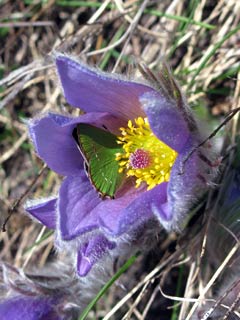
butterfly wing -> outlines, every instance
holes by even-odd
[[[122,152],[122,148],[117,144],[116,136],[109,132],[99,128],[93,126],[88,124],[78,124],[77,129],[77,135],[80,149],[88,165],[88,173],[91,181],[94,186],[99,193],[103,196],[108,196],[113,198],[116,191],[119,186],[120,186],[123,176],[122,174],[118,172],[119,168],[118,162],[116,160],[116,153]]]

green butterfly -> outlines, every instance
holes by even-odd
[[[91,125],[82,123],[77,125],[77,140],[83,157],[86,163],[87,173],[88,171],[89,178],[93,185],[103,198],[107,197],[114,198],[117,189],[121,184],[123,178],[123,174],[118,172],[119,168],[118,162],[116,160],[116,153],[122,152],[122,149],[117,142],[116,136],[109,132]]]

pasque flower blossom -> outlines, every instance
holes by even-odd
[[[133,237],[134,231],[146,225],[149,220],[156,219],[156,228],[162,226],[168,230],[181,230],[187,222],[190,208],[204,195],[212,178],[212,147],[202,146],[185,161],[193,147],[199,144],[203,139],[195,119],[177,83],[164,63],[161,72],[156,76],[145,66],[140,67],[145,79],[141,81],[131,81],[121,76],[104,73],[89,67],[76,59],[62,54],[56,54],[57,71],[67,103],[80,109],[86,113],[74,118],[64,115],[49,113],[35,118],[29,122],[30,135],[37,153],[52,170],[65,177],[56,197],[28,203],[25,208],[31,215],[50,228],[56,229],[57,238],[56,242],[59,247],[68,249],[70,244],[72,253],[75,257],[79,276],[85,276],[96,262],[106,254],[114,250],[127,235],[128,242]]]
[[[80,294],[79,285],[71,274],[70,270],[65,267],[64,265],[58,264],[51,265],[51,270],[47,268],[40,271],[37,271],[26,274],[23,270],[1,263],[0,266],[0,286],[1,290],[0,297],[0,319],[3,320],[60,320],[72,320],[77,318],[80,312],[80,308],[77,304]]]
[[[38,320],[42,319],[57,320],[64,320],[64,318],[59,315],[54,311],[54,307],[56,303],[54,299],[50,299],[42,297],[34,297],[28,296],[18,295],[7,299],[0,304],[0,314],[2,320],[10,320],[8,319],[17,320],[25,319],[28,320]]]

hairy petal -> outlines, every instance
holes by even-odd
[[[102,235],[97,235],[79,248],[77,259],[77,269],[79,276],[86,276],[96,262],[97,263],[108,251],[114,249],[116,246],[115,242],[110,241],[105,237]]]
[[[81,175],[68,177],[63,182],[59,194],[59,201],[58,205],[59,215],[59,222],[61,237],[65,240],[70,240],[84,233],[98,229],[113,229],[122,212],[122,210],[130,204],[141,192],[140,190],[136,190],[130,183],[123,187],[121,191],[117,193],[115,199],[101,199],[96,191],[91,184],[86,174],[82,171]]]
[[[107,112],[113,115],[121,118],[125,120],[133,119],[139,116],[144,116],[139,100],[139,96],[146,92],[155,92],[152,88],[142,84],[121,79],[115,75],[106,74],[95,69],[90,68],[84,64],[76,60],[61,54],[56,55],[56,63],[58,72],[62,85],[65,97],[69,104],[73,106],[78,107],[87,112]]]
[[[134,229],[144,224],[148,219],[152,219],[154,216],[161,221],[168,221],[171,217],[170,213],[166,209],[165,205],[167,201],[167,187],[168,183],[162,183],[151,190],[141,193],[122,210],[119,215],[114,217],[111,224],[109,222],[107,218],[108,216],[101,215],[102,223],[108,231],[110,233],[117,236],[130,232]]]
[[[81,234],[91,231],[98,228],[98,220],[96,215],[92,214],[92,210],[102,201],[89,181],[84,171],[80,171],[82,172],[76,176],[70,176],[65,179],[62,184],[59,193],[59,201],[58,205],[59,215],[59,224],[60,228],[61,236],[63,240],[70,240]]]
[[[172,220],[167,229],[180,230],[184,227],[186,221],[185,220],[186,216],[188,215],[191,208],[203,195],[207,188],[207,181],[208,180],[204,181],[206,173],[206,169],[205,165],[199,157],[197,152],[191,155],[191,156],[183,166],[183,163],[186,157],[192,149],[192,144],[190,140],[186,145],[181,154],[177,158],[171,172],[171,176],[169,184],[168,193],[168,203],[169,209],[172,214]]]
[[[154,134],[162,141],[177,152],[181,152],[189,138],[190,134],[186,121],[180,113],[177,108],[176,104],[171,100],[169,100],[161,94],[156,92],[149,92],[142,95],[140,99],[144,110],[148,118],[150,126]]]
[[[44,199],[32,201],[28,201],[25,206],[25,210],[33,217],[40,221],[41,223],[50,229],[55,229],[56,227],[56,208],[57,198],[54,198],[50,199]]]
[[[0,319],[3,320],[41,320],[45,319],[52,320],[63,320],[63,318],[56,313],[54,309],[54,303],[53,299],[44,298],[40,297],[40,298],[16,296],[12,298],[4,300],[5,301],[0,302]]]

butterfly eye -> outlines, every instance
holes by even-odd
[[[107,127],[104,125],[101,126],[106,130],[109,131]]]

